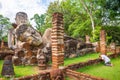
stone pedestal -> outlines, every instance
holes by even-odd
[[[52,37],[51,35],[52,41],[52,67],[53,69],[58,68],[61,66],[63,66],[64,62],[64,43],[63,38],[64,40],[64,35],[63,20],[63,15],[60,13],[54,13],[53,15],[52,24],[53,28],[52,26]]]
[[[11,77],[15,75],[14,70],[14,68],[12,62],[12,56],[10,55],[8,56],[6,56],[3,64],[1,75],[7,77]]]
[[[42,70],[46,69],[47,65],[46,60],[46,58],[44,54],[43,54],[39,55],[39,56],[37,60],[38,60],[38,66],[40,70]]]
[[[100,52],[101,54],[105,54],[106,56],[106,35],[105,30],[101,30],[100,33]]]
[[[39,49],[37,55],[37,60],[39,69],[42,70],[46,69],[47,65],[47,59],[45,53],[43,53],[43,51]]]

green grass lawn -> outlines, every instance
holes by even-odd
[[[93,59],[95,59],[99,57],[99,53],[93,53],[89,54],[86,54],[86,55],[74,58],[68,58],[64,60],[64,64],[65,66],[75,63],[87,61]]]
[[[26,67],[22,66],[14,66],[15,76],[15,77],[19,77],[23,76],[30,75],[38,73],[38,71],[36,71],[35,66],[24,66]],[[2,66],[3,62],[4,61],[0,60],[0,79],[2,77],[1,74]]]
[[[111,60],[111,61],[113,65],[113,67],[104,66],[104,64],[102,63],[97,64],[89,66],[84,67],[78,70],[77,71],[89,74],[103,78],[110,80],[120,80],[120,57],[116,58]]]

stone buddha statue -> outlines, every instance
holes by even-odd
[[[18,12],[16,15],[15,21],[16,19],[16,25],[18,26],[14,27],[13,25],[14,28],[9,31],[8,38],[8,44],[9,48],[12,47],[13,49],[16,48],[22,48],[25,43],[30,43],[28,44],[34,46],[38,46],[42,43],[42,39],[40,34],[38,34],[40,33],[36,31],[29,23],[27,14],[23,12]]]

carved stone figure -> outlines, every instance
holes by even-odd
[[[45,55],[41,49],[39,49],[37,55],[37,57],[39,69],[44,70],[42,69],[46,69],[47,63],[46,55]]]
[[[26,13],[22,12],[18,12],[16,15],[15,21],[16,19],[16,26],[14,23],[13,27],[15,27],[9,31],[8,38],[8,44],[9,48],[14,46],[15,44],[15,48],[22,48],[25,43],[29,43],[30,45],[37,46],[41,44],[42,42],[42,38],[40,34],[39,35],[39,31],[38,33],[29,23],[28,25],[28,18]]]

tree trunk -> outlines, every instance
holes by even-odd
[[[93,32],[92,30],[93,34],[94,34],[95,27],[93,18],[92,13],[93,12],[90,12],[87,6],[84,1],[85,0],[80,0],[80,1],[87,12],[90,17],[92,26],[92,28]]]

